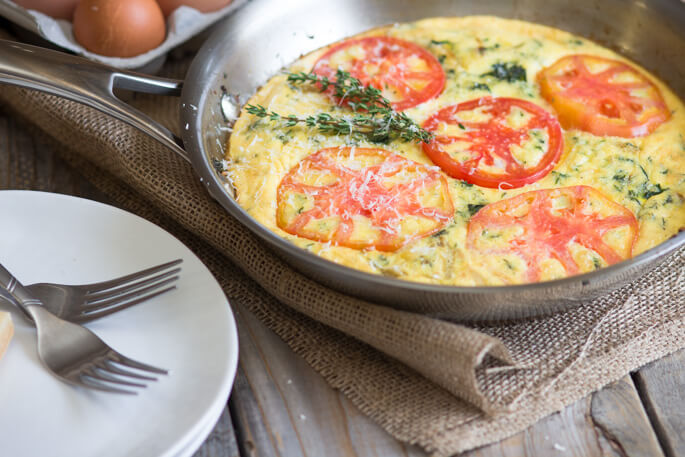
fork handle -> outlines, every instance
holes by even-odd
[[[30,293],[21,283],[18,279],[14,276],[0,263],[0,284],[6,293],[1,294],[5,297],[7,293],[12,298],[11,302],[20,308],[30,320],[33,320],[29,307],[37,305],[40,306],[42,305],[41,301],[33,297]]]

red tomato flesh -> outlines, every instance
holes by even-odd
[[[571,245],[575,243],[594,252],[610,265],[631,257],[633,245],[638,234],[638,222],[631,211],[609,199],[597,190],[588,186],[574,186],[563,188],[532,191],[487,205],[472,217],[468,225],[467,247],[486,255],[501,255],[514,254],[522,259],[527,267],[526,276],[529,283],[541,280],[541,263],[549,258],[559,261],[568,275],[581,273],[579,266],[572,254]],[[608,232],[617,229],[626,229],[618,247],[609,245],[603,236]],[[485,243],[483,237],[502,234],[506,230],[517,235],[502,236],[502,243],[495,246]]]
[[[670,118],[670,112],[664,101],[658,88],[650,80],[628,64],[619,61],[588,55],[570,55],[562,58],[549,67],[542,70],[537,77],[543,97],[553,106],[558,113],[560,121],[565,128],[576,128],[600,136],[638,137],[649,134],[661,124]]]
[[[445,177],[437,170],[382,149],[341,147],[323,149],[307,157],[289,171],[279,185],[277,199],[277,222],[279,227],[288,233],[313,240],[359,249],[374,249],[382,251],[394,251],[410,241],[437,232],[452,219],[454,211]]]
[[[377,88],[388,99],[395,110],[400,111],[416,106],[439,95],[443,90],[445,83],[445,75],[441,65],[435,57],[425,49],[411,42],[391,37],[377,36],[347,40],[334,46],[318,59],[311,71],[334,81],[338,68],[345,70],[364,84]]]
[[[537,105],[521,99],[484,97],[444,108],[434,114],[424,122],[423,128],[436,134],[433,141],[423,145],[424,152],[450,176],[482,187],[507,189],[516,188],[535,182],[550,173],[563,153],[563,138],[561,128],[555,117]],[[514,148],[521,148],[531,141],[538,142],[531,146],[538,149],[539,160],[530,164],[516,158]],[[451,127],[452,134],[440,134],[439,128]],[[480,117],[476,120],[469,120],[469,113],[476,112]]]

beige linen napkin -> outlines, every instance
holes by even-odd
[[[625,288],[563,314],[498,325],[467,326],[400,311],[352,298],[321,286],[292,269],[210,198],[189,165],[181,158],[133,128],[84,106],[46,94],[0,85],[0,100],[5,108],[18,114],[58,142],[60,154],[118,205],[165,227],[192,248],[214,272],[230,300],[244,305],[310,363],[334,387],[345,393],[359,408],[400,440],[418,444],[441,457],[507,437],[646,363],[685,346],[685,250],[681,250],[656,269]],[[177,132],[178,99],[138,95],[130,102]],[[168,77],[182,77],[189,61],[188,57],[171,60],[163,70]]]

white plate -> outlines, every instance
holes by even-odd
[[[223,412],[224,408],[218,408],[214,413],[213,418],[205,423],[202,430],[175,455],[175,457],[191,457],[205,441],[210,434],[214,429],[220,417]]]
[[[177,258],[183,258],[182,269],[176,290],[87,325],[113,347],[129,357],[171,370],[170,375],[163,377],[136,396],[122,396],[75,388],[59,381],[46,371],[37,359],[34,330],[12,309],[16,333],[0,365],[0,446],[3,455],[71,457],[170,456],[195,450],[211,430],[228,398],[237,367],[238,343],[235,322],[226,298],[213,276],[193,253],[173,236],[142,218],[112,207],[91,201],[62,195],[25,191],[1,191],[0,196],[0,261],[25,284],[37,282],[88,283],[114,277]],[[0,303],[0,310],[10,310],[9,306]]]

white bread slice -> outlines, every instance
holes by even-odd
[[[1,359],[12,337],[14,332],[14,328],[12,322],[10,313],[0,311],[0,359]]]

